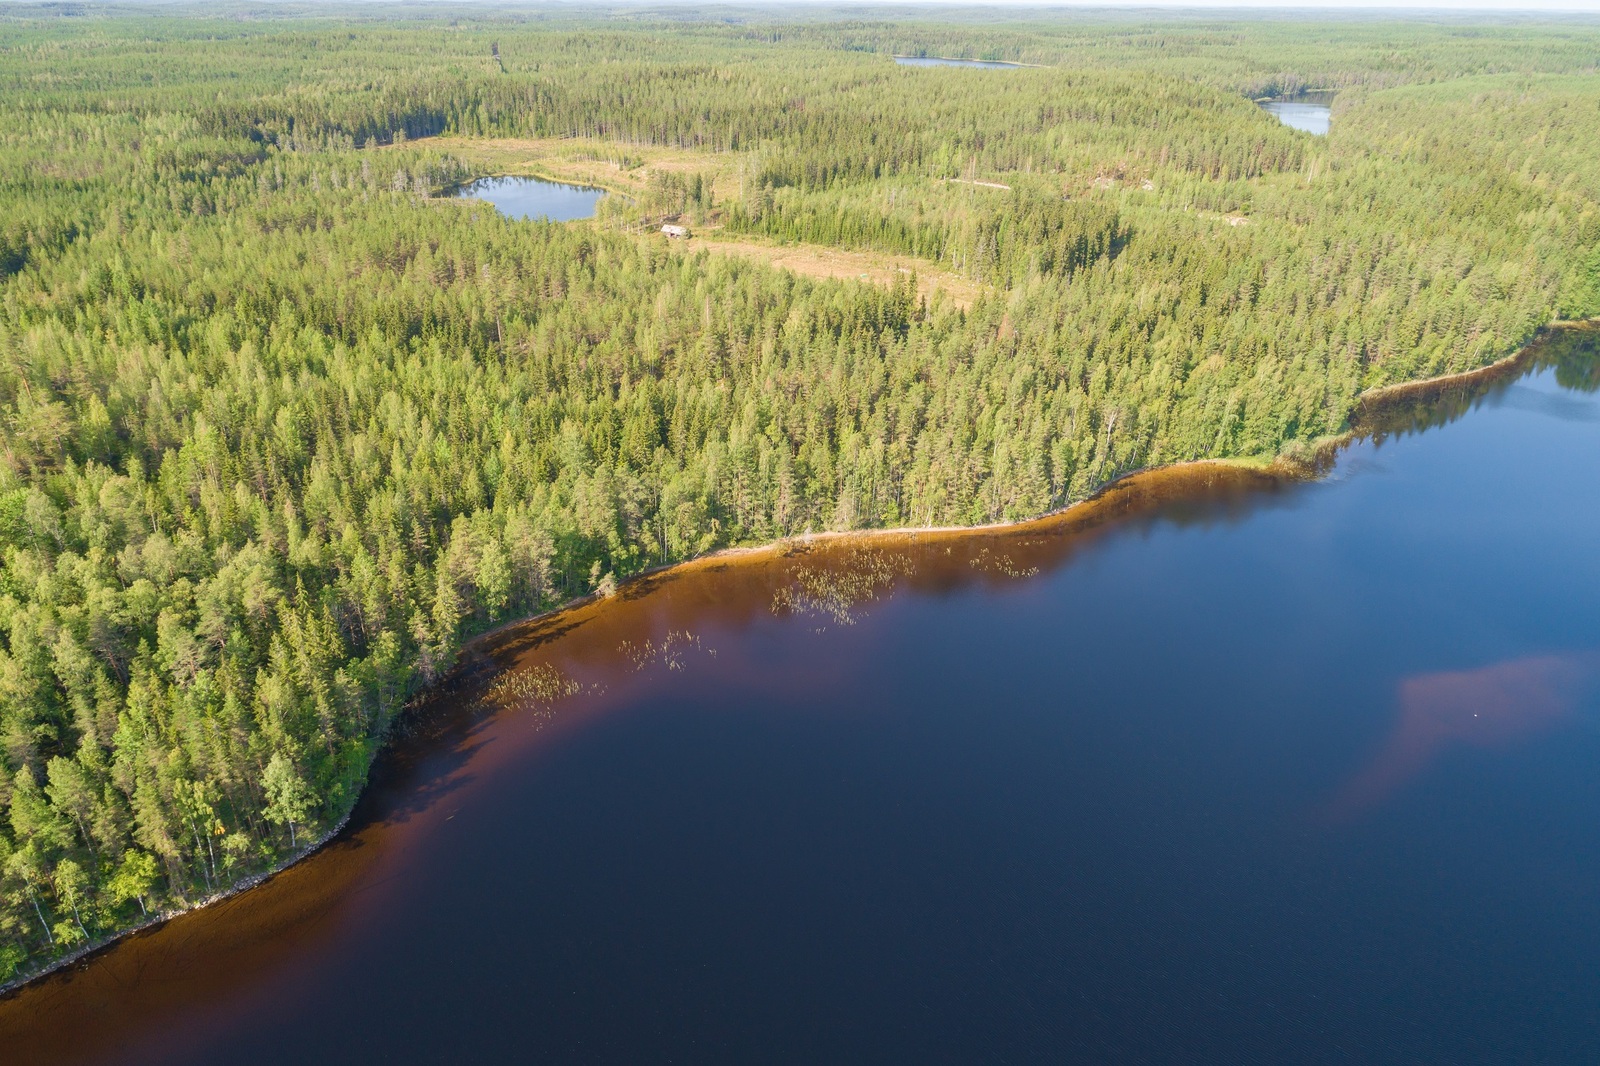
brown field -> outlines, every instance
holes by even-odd
[[[918,293],[933,305],[937,296],[964,310],[969,310],[985,287],[969,279],[941,270],[934,264],[916,258],[846,250],[809,244],[775,245],[751,239],[721,236],[713,231],[677,243],[688,252],[707,251],[713,254],[736,256],[764,263],[809,277],[857,280],[889,286],[903,273],[915,273]]]

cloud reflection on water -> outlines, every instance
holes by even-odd
[[[1382,748],[1339,792],[1326,810],[1331,821],[1348,821],[1381,804],[1423,771],[1443,751],[1458,743],[1484,748],[1500,747],[1547,731],[1572,717],[1588,685],[1600,672],[1600,652],[1524,657],[1474,669],[1420,674],[1402,679],[1398,686],[1399,719]]]

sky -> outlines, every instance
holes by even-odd
[[[833,8],[896,6],[919,7],[1006,7],[1193,10],[1226,10],[1255,9],[1321,11],[1469,13],[1480,12],[1539,13],[1548,12],[1600,15],[1600,0],[400,0],[408,5],[436,3],[440,6],[493,6],[534,9],[544,6],[577,9],[592,6],[599,8],[677,6],[690,7],[753,6],[768,2],[781,6],[813,6]],[[330,6],[344,6],[353,2],[381,6],[393,0],[332,0]],[[30,6],[39,0],[0,0],[0,9],[13,5]],[[318,5],[322,0],[288,0],[289,6]],[[160,6],[174,0],[144,0]],[[269,6],[275,0],[263,0]]]
[[[1470,13],[1491,11],[1529,13],[1537,12],[1600,13],[1600,0],[986,0],[877,0],[860,0],[862,5],[900,4],[919,6],[1075,7],[1133,9],[1143,8],[1220,10],[1241,8],[1338,11],[1417,11]],[[743,6],[752,0],[595,0],[601,4],[646,4],[679,3],[690,6],[728,2]],[[772,0],[781,5],[815,3],[819,6],[852,7],[852,0]],[[525,0],[527,6],[538,6],[538,0]],[[562,6],[574,6],[570,1]]]
[[[1560,12],[1600,14],[1600,0],[552,0],[403,0],[409,4],[433,2],[443,6],[496,6],[534,9],[545,5],[565,8],[655,6],[755,6],[765,3],[834,8],[896,6],[1007,7],[1236,10],[1244,8],[1337,11],[1424,11],[1444,13],[1499,12]],[[380,6],[391,0],[354,0]],[[25,2],[29,0],[0,0],[0,8],[11,2]],[[343,6],[352,0],[333,0],[334,5]],[[320,0],[289,0],[314,5]]]
[[[1323,10],[1423,10],[1443,12],[1504,11],[1511,12],[1555,11],[1600,14],[1600,0],[1464,0],[1325,0],[999,0],[1004,6],[1225,9],[1258,8]],[[972,0],[872,0],[876,3],[938,4],[947,3],[970,6]],[[834,6],[842,0],[824,0]]]

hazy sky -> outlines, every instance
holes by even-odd
[[[1333,11],[1344,10],[1423,10],[1443,13],[1491,11],[1514,12],[1567,12],[1600,14],[1600,0],[858,0],[860,6],[874,7],[883,5],[985,7],[1035,7],[1236,9],[1249,8],[1299,9]],[[592,0],[597,7],[663,6],[667,5],[691,7],[729,4],[742,7],[760,3],[764,0]],[[778,6],[813,3],[823,7],[843,8],[853,7],[857,0],[769,0]],[[487,0],[493,6],[540,8],[541,0]],[[586,0],[557,0],[556,7],[583,8]],[[474,6],[474,0],[430,0],[441,5]],[[387,0],[366,0],[379,7]],[[9,1],[0,0],[0,8]],[[315,4],[317,0],[299,0]]]
[[[997,6],[1238,9],[1251,8],[1344,10],[1424,10],[1442,12],[1463,12],[1490,11],[1519,12],[1557,11],[1600,14],[1600,0],[1417,0],[998,0]],[[965,7],[977,6],[970,0],[861,0],[870,6],[882,3],[903,3],[916,6],[946,4]],[[851,0],[818,0],[828,6],[848,6]],[[791,3],[806,0],[778,0]]]
[[[466,7],[482,6],[535,9],[546,5],[571,11],[593,6],[599,9],[613,8],[679,6],[693,8],[726,5],[743,8],[769,2],[781,7],[793,5],[848,9],[854,6],[869,8],[886,6],[987,8],[1025,7],[1053,8],[1174,9],[1237,10],[1245,8],[1318,11],[1421,11],[1443,13],[1503,12],[1514,13],[1562,12],[1600,15],[1600,0],[555,0],[547,5],[543,0],[404,0],[409,7],[419,3]],[[332,0],[331,6],[341,7],[353,2],[379,7],[393,0]],[[289,6],[316,6],[320,0],[288,0]],[[0,10],[14,3],[27,4],[38,0],[0,0]],[[171,0],[146,0],[159,6]],[[269,7],[274,0],[264,0]]]
[[[1477,0],[1339,0],[1000,0],[1004,4],[1019,4],[1029,6],[1070,6],[1136,8],[1142,7],[1189,8],[1295,8],[1333,10],[1373,9],[1408,10],[1424,9],[1443,12],[1500,11],[1517,12],[1552,11],[1600,13],[1600,0]],[[970,0],[900,0],[907,3],[951,3],[969,7]],[[896,2],[896,0],[874,0],[874,2]]]

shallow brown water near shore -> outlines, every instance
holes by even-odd
[[[1559,343],[1532,379],[1485,382],[1387,410],[1321,484],[1223,465],[1162,469],[1118,483],[1087,507],[1004,531],[832,539],[704,560],[485,640],[384,755],[347,830],[316,855],[245,894],[143,933],[0,1002],[0,1042],[8,1062],[529,1058],[574,1061],[1056,1058],[1062,1060],[1398,1061],[1430,1047],[1445,1057],[1600,1047],[1587,1022],[1600,859],[1591,828],[1600,577],[1588,546],[1600,527],[1600,495],[1584,477],[1600,443],[1592,357],[1581,338]]]

